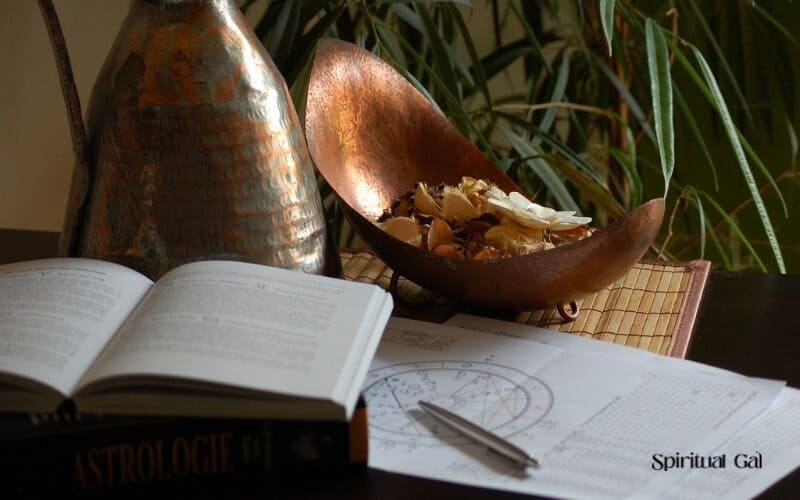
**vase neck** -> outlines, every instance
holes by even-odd
[[[154,4],[166,7],[175,7],[193,5],[201,4],[212,5],[222,7],[229,7],[233,6],[232,0],[141,0],[147,3]]]
[[[207,10],[222,13],[238,13],[238,8],[234,0],[136,0],[131,3],[131,11],[137,11],[143,8],[145,12],[149,12],[158,15],[165,14],[169,16],[173,15],[184,16],[189,11],[201,10],[205,11]]]

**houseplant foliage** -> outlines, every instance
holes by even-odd
[[[800,188],[796,130],[800,41],[777,20],[782,16],[752,1],[677,0],[644,2],[625,0],[323,0],[246,0],[241,7],[287,80],[301,113],[315,43],[322,37],[335,37],[360,45],[391,64],[410,81],[492,160],[540,203],[589,215],[600,225],[651,198],[667,196],[667,220],[650,256],[669,259],[707,258],[726,268],[784,272],[799,267],[800,253],[792,244],[792,206]],[[332,191],[321,180],[323,197],[340,245],[351,245],[353,236],[337,209]],[[490,35],[488,47],[475,38],[479,30]]]

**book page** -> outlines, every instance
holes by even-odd
[[[161,279],[82,383],[86,385],[112,377],[170,377],[277,393],[285,395],[333,399],[337,381],[354,367],[346,365],[347,356],[357,339],[364,339],[365,329],[372,331],[384,291],[380,287],[241,262],[208,261],[189,264],[173,270]]]
[[[32,379],[54,388],[64,395],[69,395],[80,378],[152,285],[151,281],[137,272],[116,264],[96,260],[71,258],[30,261],[0,266],[0,372]]]

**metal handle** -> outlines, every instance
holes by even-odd
[[[66,256],[72,254],[72,248],[78,238],[75,234],[78,214],[88,191],[89,181],[91,177],[87,135],[83,119],[78,91],[75,82],[64,35],[52,0],[39,0],[38,2],[52,46],[59,77],[60,84],[67,111],[73,150],[76,158],[76,162],[69,195],[68,207],[78,207],[74,213],[67,213],[65,217],[64,226],[59,244],[59,256]]]

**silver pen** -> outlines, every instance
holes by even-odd
[[[538,468],[540,463],[526,452],[503,438],[487,430],[452,412],[429,402],[419,400],[418,403],[419,407],[438,420],[480,444],[484,445],[490,450],[510,460],[522,468],[532,467]]]

